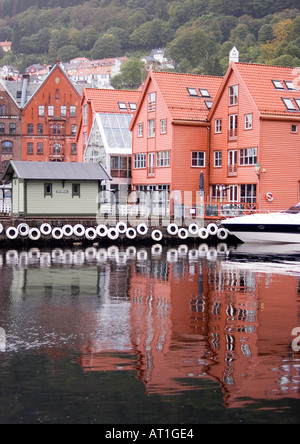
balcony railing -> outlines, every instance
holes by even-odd
[[[228,171],[227,173],[228,177],[236,177],[238,175],[238,171],[237,164],[233,164],[235,165],[228,165]]]
[[[155,168],[154,166],[150,166],[149,168],[148,166],[147,173],[147,174],[149,178],[151,177],[155,177]]]
[[[124,170],[116,169],[112,169],[110,173],[112,178],[130,178],[132,177],[131,172],[130,170]]]
[[[231,128],[233,129],[229,129],[228,134],[228,140],[230,141],[237,140],[238,131],[237,128]]]

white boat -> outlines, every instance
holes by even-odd
[[[251,242],[252,243],[300,243],[300,202],[297,205],[283,212],[254,214],[242,216],[243,217],[230,218],[223,221],[222,226],[228,230],[231,234],[236,236],[240,240],[245,243]]]

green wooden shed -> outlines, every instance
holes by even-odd
[[[27,217],[54,217],[58,216],[75,217],[95,217],[99,210],[99,202],[98,195],[103,185],[111,179],[102,166],[97,163],[74,163],[52,162],[11,161],[4,172],[2,179],[4,181],[11,181],[12,187],[12,208],[11,212],[12,216]]]

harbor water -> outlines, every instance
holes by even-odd
[[[54,249],[0,250],[0,424],[34,424],[172,424],[271,423],[300,424],[300,252],[298,246],[265,246],[261,252],[259,247],[232,246],[222,243],[212,247],[205,244],[164,247],[160,245],[133,247],[101,247]]]

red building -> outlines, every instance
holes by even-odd
[[[27,103],[22,112],[23,153],[22,160],[43,161],[79,161],[76,140],[81,97],[69,78],[61,68],[59,63],[56,63],[46,79]]]

